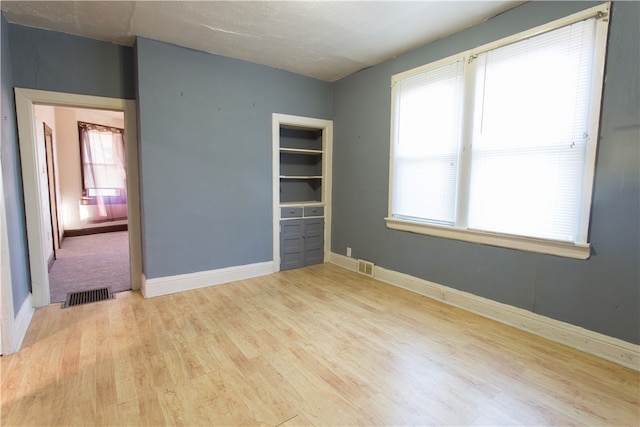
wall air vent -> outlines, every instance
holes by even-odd
[[[372,262],[359,259],[358,262],[358,273],[368,276],[373,277],[374,265]]]

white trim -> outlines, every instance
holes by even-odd
[[[491,233],[457,227],[453,227],[399,220],[394,218],[385,218],[386,225],[390,229],[410,232],[437,237],[446,238],[519,250],[554,255],[584,260],[590,258],[591,248],[590,243],[583,244],[555,241],[503,234]]]
[[[34,104],[119,111],[125,112],[125,136],[128,146],[137,147],[136,116],[136,101],[130,100],[54,92],[29,89],[15,88],[15,97],[23,182],[31,280],[34,306],[41,307],[50,304],[50,293],[47,260],[45,254],[44,232],[40,214],[43,209],[38,182],[37,155],[35,148],[35,140]],[[140,220],[139,205],[135,204],[139,190],[137,186],[138,167],[137,162],[129,161],[127,165],[127,192],[132,202],[128,204],[129,214],[129,238],[132,288],[137,289],[140,285],[138,281],[142,274],[140,225],[134,222]],[[127,155],[133,154],[128,150]]]
[[[357,272],[358,260],[353,258],[331,252],[329,255],[327,262],[328,262],[351,271]]]
[[[2,164],[0,161],[0,354],[8,354],[12,353],[12,340],[15,321],[14,314],[13,296],[9,247],[7,232],[6,215],[2,170]]]
[[[608,19],[598,19],[596,27],[596,39],[594,57],[594,64],[593,68],[594,74],[591,91],[594,95],[590,105],[589,119],[590,127],[588,131],[585,158],[585,163],[589,166],[586,170],[583,182],[583,189],[580,224],[579,230],[578,241],[586,242],[588,240],[589,224],[592,202],[596,163],[597,149],[599,134],[599,130],[604,79],[608,33]],[[609,2],[604,9],[594,8],[596,12],[609,13]]]
[[[481,297],[432,282],[401,273],[375,266],[373,271],[375,279],[419,294],[465,310],[550,340],[585,352],[635,370],[640,372],[640,346],[595,332],[564,322],[553,319],[522,309]],[[355,261],[342,255],[331,253],[330,262],[347,269],[355,272],[357,268]]]
[[[599,18],[599,14],[609,15],[611,1],[601,3],[597,5],[533,28],[518,33],[501,39],[472,49],[466,52],[470,55],[473,56],[505,46],[519,42],[526,39],[534,37],[559,28],[592,18]]]
[[[392,75],[391,80],[392,89],[396,87],[398,82],[410,77],[446,66],[459,61],[461,62],[465,62],[471,51],[467,50],[462,52],[443,58],[434,61],[408,70]],[[392,100],[397,98],[392,97]]]
[[[131,135],[136,136],[131,142],[127,139],[126,147],[127,171],[126,169],[127,187],[127,227],[129,239],[130,277],[132,290],[140,290],[141,286],[142,268],[141,213],[140,208],[139,175],[139,171],[138,167],[139,163],[137,133],[137,112],[136,101],[132,100],[125,100],[125,137],[127,138]],[[131,191],[132,187],[137,190]]]
[[[272,232],[272,258],[276,267],[276,271],[279,271],[281,262],[280,257],[280,194],[279,196],[280,182],[279,178],[280,172],[280,153],[279,149],[280,143],[280,118],[274,113],[272,116],[272,176],[272,213],[273,217]]]
[[[229,267],[215,270],[205,271],[158,278],[147,279],[143,275],[141,291],[145,298],[149,298],[206,287],[263,276],[274,273],[275,267],[274,263],[270,261],[246,265]]]
[[[321,119],[277,113],[272,113],[272,170],[273,242],[273,258],[276,272],[280,270],[280,207],[293,205],[306,206],[324,206],[324,261],[327,261],[331,245],[332,172],[333,120]],[[323,139],[321,152],[317,154],[322,154],[322,191],[321,202],[299,203],[280,203],[280,125],[317,129],[322,130]],[[304,152],[311,151],[316,155],[315,150],[299,150]]]
[[[33,305],[32,298],[32,294],[28,294],[16,316],[11,338],[11,343],[10,352],[13,353],[17,352],[21,347],[29,327],[35,311]]]
[[[41,188],[38,184],[36,137],[36,131],[34,127],[34,120],[35,114],[32,100],[21,89],[15,88],[15,99],[21,160],[27,233],[33,302],[39,306],[47,306],[50,302],[47,259],[45,252],[45,245],[43,225],[39,215],[43,210],[41,203]]]

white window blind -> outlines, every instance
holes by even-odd
[[[425,219],[438,223],[453,224],[455,217],[458,161],[462,105],[463,75],[463,61],[458,61],[400,81],[397,88],[397,110],[396,143],[392,165],[394,187],[392,205],[393,215],[404,218]]]
[[[594,46],[595,19],[590,19],[526,40],[481,54],[477,60],[475,122],[472,145],[468,226],[475,229],[573,242],[577,237],[584,179],[586,144],[588,132],[589,105]]]

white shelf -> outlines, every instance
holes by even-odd
[[[286,202],[280,203],[279,207],[323,207],[324,203],[321,202],[316,200],[310,200],[308,201],[304,201]]]
[[[282,175],[281,174],[280,179],[322,179],[322,176],[286,176]]]
[[[320,150],[303,149],[289,148],[280,148],[280,153],[301,154],[318,155],[322,155],[324,151]]]

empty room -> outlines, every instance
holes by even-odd
[[[0,340],[0,425],[404,426],[409,425],[636,425],[640,424],[640,5],[634,1],[57,1],[1,1]],[[76,277],[59,289],[56,272],[74,235],[126,226],[117,248],[96,239],[78,251],[77,277],[89,280],[75,293]],[[88,257],[116,259],[100,278],[90,279]],[[118,137],[84,146],[83,130],[102,130]],[[87,179],[117,169],[118,181]],[[91,118],[81,117],[70,111],[93,111]]]

